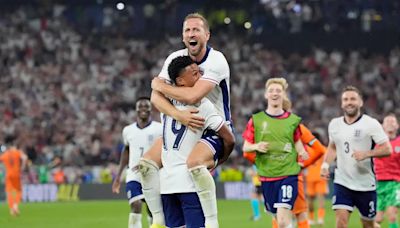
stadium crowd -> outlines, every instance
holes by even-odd
[[[44,16],[31,8],[18,9],[0,16],[0,105],[0,144],[12,140],[26,153],[33,164],[29,177],[29,182],[39,182],[39,168],[50,170],[54,173],[65,172],[67,182],[108,180],[116,170],[119,154],[123,147],[121,133],[123,127],[134,120],[133,103],[138,96],[150,95],[150,81],[161,69],[163,59],[181,44],[179,34],[151,40],[130,38],[120,34],[102,35],[88,27],[86,31],[69,22],[63,13],[64,7],[53,7],[51,13]],[[244,37],[233,37],[223,33],[211,37],[211,44],[226,55],[231,69],[231,98],[232,116],[236,130],[237,148],[229,162],[235,167],[244,163],[241,157],[242,133],[250,115],[263,107],[265,81],[272,76],[284,76],[290,83],[290,97],[294,104],[294,110],[302,117],[305,124],[318,132],[326,139],[327,124],[332,117],[341,115],[337,97],[343,85],[352,84],[362,88],[365,98],[364,112],[380,119],[386,112],[393,112],[400,116],[400,49],[394,47],[389,54],[372,54],[362,50],[342,51],[327,51],[321,48],[315,48],[308,54],[293,53],[288,55],[264,48],[263,43],[248,43]],[[153,118],[160,119],[155,112]],[[103,23],[109,20],[104,16]]]

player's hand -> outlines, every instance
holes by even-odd
[[[303,161],[309,159],[310,156],[309,155],[306,151],[301,151],[299,155],[300,157]]]
[[[254,150],[255,150],[262,153],[267,153],[269,147],[269,143],[267,142],[260,142],[254,145],[255,146]]]
[[[204,126],[204,118],[201,117],[196,115],[194,115],[200,111],[194,108],[188,108],[188,109],[180,111],[177,120],[181,123],[186,126],[191,130],[195,132],[200,129]]]
[[[163,79],[159,77],[154,77],[152,80],[151,84],[151,88],[154,90],[161,92],[162,92],[161,90],[163,85],[166,84],[164,79]]]
[[[357,161],[361,161],[367,158],[367,153],[359,151],[353,151],[353,154],[351,156]]]
[[[120,190],[120,178],[118,177],[116,177],[113,182],[112,187],[112,192],[118,194],[119,194]]]
[[[320,173],[321,177],[328,180],[330,178],[329,169],[327,168],[321,168]]]

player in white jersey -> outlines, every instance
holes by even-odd
[[[361,94],[359,90],[352,86],[346,86],[342,92],[341,99],[341,107],[345,116],[333,119],[330,123],[328,128],[329,138],[329,144],[327,153],[324,162],[321,167],[321,175],[328,178],[329,174],[328,168],[330,163],[337,159],[337,168],[335,169],[334,184],[334,195],[332,201],[336,216],[336,227],[347,227],[350,215],[354,206],[360,211],[363,227],[374,227],[374,218],[376,214],[376,185],[375,176],[373,170],[372,157],[378,157],[389,156],[391,152],[391,145],[380,123],[375,119],[367,115],[362,114],[360,110],[363,104]],[[374,148],[374,143],[378,146]]]
[[[229,85],[230,72],[228,63],[222,53],[215,50],[207,46],[210,35],[208,23],[206,19],[199,14],[195,13],[187,16],[184,21],[183,26],[183,39],[186,49],[180,50],[171,54],[166,60],[158,78],[153,79],[152,84],[153,89],[151,99],[154,105],[163,113],[175,119],[191,129],[195,130],[203,127],[204,123],[204,118],[195,114],[199,111],[195,108],[191,108],[184,110],[179,110],[173,106],[166,97],[188,104],[194,104],[200,101],[203,97],[207,96],[214,105],[220,115],[222,115],[227,123],[231,124]],[[211,228],[218,227],[217,206],[215,191],[215,184],[211,175],[206,169],[215,167],[215,159],[219,159],[219,163],[224,161],[220,159],[223,152],[217,147],[221,148],[221,142],[217,135],[212,131],[208,131],[202,138],[187,159],[187,164],[189,168],[197,167],[204,176],[202,178],[204,185],[202,189],[202,194],[198,191],[199,196],[206,219],[206,225]],[[164,225],[161,201],[159,195],[159,179],[158,170],[161,166],[161,149],[162,140],[158,140],[155,144],[144,156],[142,162],[143,167],[147,167],[142,174],[143,186],[143,190],[150,209],[153,213],[154,223]],[[202,76],[192,87],[180,87],[172,86],[164,81],[170,79],[167,70],[168,66],[172,59],[183,55],[187,55],[199,65]],[[213,137],[217,137],[217,144],[214,143]]]
[[[121,176],[126,166],[128,166],[126,170],[126,189],[127,195],[131,209],[131,211],[129,215],[128,228],[141,228],[142,224],[141,220],[142,214],[142,201],[144,197],[137,168],[138,163],[144,152],[148,150],[153,143],[157,138],[161,138],[162,132],[162,127],[161,123],[151,120],[151,103],[149,97],[141,97],[136,100],[135,106],[137,117],[137,121],[125,127],[122,132],[124,147],[124,149],[121,155],[118,173],[114,180],[112,187],[112,191],[115,193],[119,193],[120,189],[120,182]]]
[[[214,106],[207,98],[204,98],[195,105],[189,105],[173,100],[173,104],[177,109],[182,110],[192,107],[196,107],[199,111],[198,115],[203,117],[205,121],[203,128],[196,131],[192,131],[171,117],[163,114],[163,140],[162,163],[163,167],[160,171],[160,182],[163,205],[167,227],[204,227],[205,223],[205,219],[199,199],[196,193],[196,189],[203,188],[193,181],[201,176],[203,171],[208,172],[207,170],[200,170],[196,168],[189,168],[186,161],[195,146],[202,143],[198,142],[202,138],[204,130],[209,129],[218,133],[223,142],[220,149],[224,151],[227,157],[232,150],[234,145],[234,137],[224,119],[216,110]],[[199,68],[189,56],[180,56],[172,60],[168,68],[169,73],[172,81],[176,86],[193,86],[200,76]],[[218,139],[214,139],[217,144]]]

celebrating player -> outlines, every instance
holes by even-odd
[[[162,201],[167,227],[204,227],[205,223],[205,219],[196,189],[203,189],[204,171],[208,174],[208,170],[195,167],[190,167],[185,163],[195,147],[203,143],[199,142],[205,129],[209,129],[215,131],[223,141],[223,148],[217,148],[224,151],[224,160],[228,157],[232,150],[234,145],[234,137],[222,116],[217,113],[214,106],[207,98],[203,98],[196,106],[199,111],[199,115],[205,119],[205,124],[203,128],[196,132],[189,129],[171,117],[163,114],[163,142],[162,163],[163,167],[160,171],[160,184],[162,197]],[[168,68],[168,71],[172,81],[176,86],[189,87],[194,85],[201,75],[198,67],[189,56],[181,56],[172,60]],[[179,109],[184,109],[195,106],[185,104],[177,101],[173,101],[174,105]],[[201,192],[198,194],[210,194],[207,192]],[[216,137],[212,140],[218,140]]]
[[[332,119],[328,127],[329,137],[329,143],[327,152],[324,162],[321,167],[321,175],[327,179],[329,176],[328,166],[337,158],[337,168],[335,169],[334,184],[334,195],[332,201],[336,216],[336,227],[347,227],[350,215],[355,205],[360,212],[363,227],[374,227],[374,220],[376,213],[376,183],[371,157],[382,157],[390,155],[391,151],[391,147],[388,138],[379,122],[375,119],[365,114],[360,113],[363,102],[360,91],[356,87],[350,86],[346,86],[342,92],[341,97],[341,105],[344,115],[340,117]],[[375,149],[371,149],[374,143],[378,145]]]
[[[141,97],[136,100],[135,107],[137,115],[136,122],[125,127],[122,132],[123,141],[125,146],[121,155],[118,173],[114,180],[112,187],[112,191],[115,193],[119,193],[120,189],[120,181],[122,173],[126,166],[128,165],[126,179],[126,191],[131,209],[128,222],[128,228],[141,228],[142,224],[141,220],[142,216],[142,201],[144,197],[137,168],[139,161],[145,151],[153,144],[154,140],[162,135],[162,128],[161,123],[151,120],[151,103],[149,98],[145,97]]]
[[[393,150],[390,157],[378,158],[374,158],[374,164],[377,181],[377,213],[376,220],[379,224],[383,221],[384,213],[386,210],[389,222],[389,228],[398,228],[397,221],[397,211],[400,206],[400,138],[397,134],[399,127],[398,120],[394,114],[385,115],[383,122],[383,129],[388,136]]]
[[[245,141],[243,147],[243,152],[256,152],[257,154],[255,161],[262,185],[266,209],[275,216],[277,217],[279,227],[288,227],[292,225],[292,209],[298,193],[298,174],[301,168],[297,161],[298,154],[304,160],[308,159],[308,155],[304,148],[300,138],[301,133],[299,126],[301,118],[287,111],[291,107],[284,107],[289,105],[286,92],[288,85],[284,78],[271,78],[266,83],[266,88],[265,97],[268,101],[267,110],[254,114],[247,124],[246,131],[242,134]]]
[[[205,119],[196,114],[199,111],[194,107],[183,110],[179,110],[171,104],[167,97],[183,103],[192,105],[198,103],[202,98],[207,97],[214,105],[219,115],[223,116],[227,124],[231,127],[229,86],[230,72],[228,64],[223,54],[207,45],[210,35],[209,26],[207,20],[201,15],[197,13],[186,15],[183,25],[182,37],[186,48],[175,52],[168,56],[160,73],[158,78],[153,79],[152,84],[153,91],[151,98],[154,105],[164,114],[171,117],[186,126],[195,131],[203,128]],[[220,164],[223,160],[222,141],[214,131],[208,131],[202,137],[199,144],[195,146],[186,161],[189,168],[196,168],[194,171],[202,175],[194,180],[202,188],[197,190],[205,217],[207,226],[213,228],[219,228],[217,212],[217,205],[214,180],[207,169],[215,166],[214,158],[219,159]],[[165,224],[160,195],[159,175],[158,171],[161,166],[161,154],[162,140],[157,140],[153,146],[144,156],[140,164],[141,170],[143,190],[148,205],[153,215],[153,221],[154,227],[162,226]],[[179,87],[166,84],[165,80],[169,81],[170,77],[168,71],[168,67],[173,58],[184,55],[188,56],[198,64],[200,72],[203,76],[191,87]]]

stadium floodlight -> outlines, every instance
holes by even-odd
[[[246,29],[250,29],[252,26],[251,22],[246,22],[245,21],[244,26]]]
[[[116,8],[119,10],[123,10],[125,8],[125,4],[121,2],[120,2],[116,4]]]
[[[231,19],[229,17],[225,17],[224,20],[225,25],[226,24],[230,24],[231,23]]]

